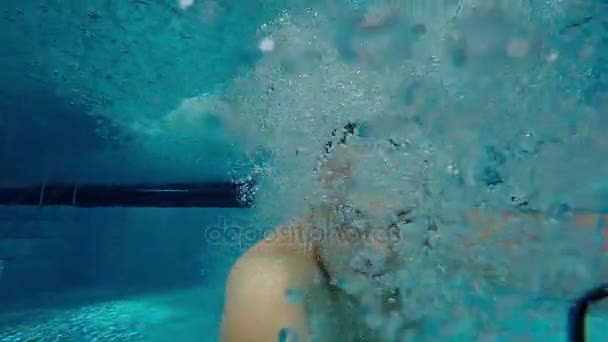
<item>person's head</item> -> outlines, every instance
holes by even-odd
[[[321,153],[318,166],[315,170],[318,176],[320,181],[326,189],[335,188],[339,184],[347,181],[353,170],[352,159],[349,155],[356,151],[348,144],[353,137],[358,136],[361,128],[357,123],[350,122],[340,129],[334,129],[330,140],[326,142]]]
[[[317,171],[326,191],[324,203],[313,208],[312,240],[316,242],[317,255],[333,280],[370,279],[380,279],[384,274],[394,272],[400,265],[398,250],[401,246],[403,226],[410,223],[411,203],[404,203],[404,189],[399,189],[399,183],[397,165],[392,164],[382,155],[400,146],[388,138],[381,141],[362,137],[362,124],[348,123],[343,129],[334,131],[333,139],[325,145],[321,163]]]

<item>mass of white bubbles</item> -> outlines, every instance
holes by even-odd
[[[364,6],[359,4],[339,5],[335,3],[298,12],[284,12],[279,18],[259,28],[259,48],[265,53],[253,70],[240,76],[222,98],[226,123],[240,137],[248,152],[257,184],[256,214],[261,225],[275,225],[295,216],[302,216],[324,196],[316,172],[319,155],[334,130],[350,122],[367,123],[369,137],[380,146],[390,138],[394,143],[359,158],[358,184],[372,185],[412,207],[416,216],[431,218],[438,224],[437,241],[430,252],[411,246],[401,251],[408,264],[390,284],[408,295],[401,310],[383,317],[378,311],[368,310],[369,321],[387,334],[399,334],[402,330],[393,327],[431,317],[453,323],[437,334],[462,334],[465,326],[475,326],[477,332],[499,329],[494,324],[521,304],[504,302],[503,298],[566,298],[602,280],[601,234],[596,228],[578,229],[570,214],[559,207],[602,205],[590,196],[608,165],[600,158],[607,147],[601,135],[605,124],[599,109],[587,104],[585,90],[592,83],[594,36],[569,32],[578,29],[584,9],[572,10],[568,1],[492,1],[409,1]],[[504,220],[490,237],[466,222],[473,208],[500,221],[503,213],[523,208],[543,212],[543,216],[521,215],[516,219]],[[420,220],[410,228],[424,234],[425,230]],[[516,293],[511,297],[496,297],[503,292]],[[385,336],[390,340],[398,340],[398,335]]]

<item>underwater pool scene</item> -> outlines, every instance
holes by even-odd
[[[608,250],[608,0],[590,0],[2,0],[0,8],[0,342],[208,342],[563,341],[608,341]]]

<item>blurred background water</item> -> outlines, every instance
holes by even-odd
[[[35,184],[50,181],[78,183],[116,183],[227,180],[234,172],[234,165],[250,162],[246,143],[231,137],[213,114],[222,111],[222,102],[205,102],[215,94],[222,94],[240,74],[251,71],[264,56],[260,48],[265,25],[286,12],[302,10],[323,2],[199,0],[190,5],[187,1],[49,0],[4,0],[0,5],[0,67],[0,186]],[[127,209],[25,208],[0,207],[0,272],[0,341],[165,341],[171,338],[186,341],[216,341],[223,297],[223,283],[230,264],[252,242],[212,244],[205,232],[220,224],[222,216],[232,223],[259,228],[247,209]],[[589,79],[581,91],[591,107],[602,108],[606,78],[604,58],[606,5],[589,0],[582,7],[568,7],[568,13],[554,12],[555,20],[574,38],[564,53],[595,47],[593,56],[577,65]],[[605,204],[601,178],[606,162],[591,163],[602,157],[604,144],[595,144],[579,167],[589,180],[564,197],[578,206],[601,211]],[[563,338],[565,315],[552,317],[532,317],[526,322],[505,323],[524,338]],[[349,36],[350,20],[340,6],[361,7],[363,2],[336,1],[327,6],[342,20],[336,39],[337,49],[347,61],[357,53],[339,37]],[[306,71],[315,54],[287,58],[283,67]],[[188,112],[199,105],[212,115],[191,119]],[[606,126],[604,117],[595,120],[597,133]],[[380,59],[378,64],[390,64],[396,55]],[[22,232],[26,238],[8,236],[15,231]],[[530,321],[549,322],[529,327]],[[603,330],[600,321],[595,331]]]

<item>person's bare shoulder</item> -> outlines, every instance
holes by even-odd
[[[304,339],[308,334],[306,318],[302,302],[293,302],[287,294],[290,292],[303,293],[311,284],[314,265],[313,261],[303,248],[281,244],[274,244],[266,242],[261,242],[247,251],[233,266],[227,281],[226,287],[224,311],[221,330],[221,342],[261,341],[277,341],[281,333],[297,333],[300,340]],[[285,226],[277,229],[286,229]]]

